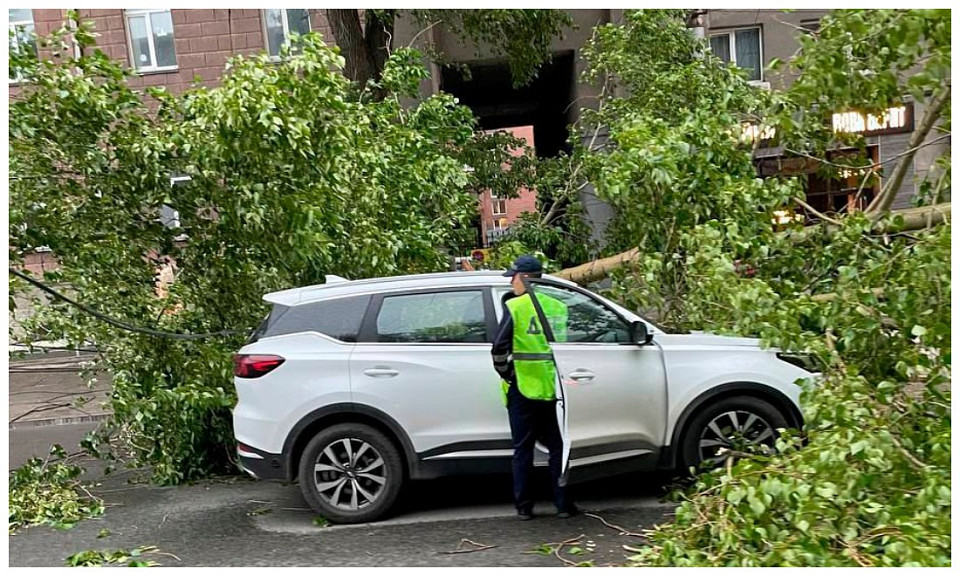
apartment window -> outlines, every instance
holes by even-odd
[[[305,9],[263,9],[265,32],[268,51],[271,56],[278,57],[282,47],[288,40],[292,32],[302,35],[310,32],[309,12]]]
[[[493,219],[493,229],[500,232],[504,231],[508,228],[507,219],[505,218]]]
[[[9,35],[9,47],[11,54],[28,54],[35,58],[37,53],[32,9],[9,9],[8,15],[9,19],[8,31]],[[9,82],[20,82],[23,78],[21,69],[11,66],[9,72]]]
[[[150,72],[177,69],[177,63],[174,42],[174,29],[170,10],[136,9],[125,10],[133,65],[138,72]]]
[[[750,81],[762,81],[762,44],[760,28],[746,28],[709,35],[710,47],[713,54],[726,63],[731,63],[746,71]]]
[[[492,203],[492,215],[501,215],[506,214],[506,199],[493,196],[491,197]]]

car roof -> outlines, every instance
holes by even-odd
[[[398,276],[352,280],[348,280],[332,275],[327,275],[327,283],[268,293],[262,297],[265,301],[282,306],[294,306],[327,298],[392,291],[427,288],[443,288],[463,286],[509,286],[510,279],[502,275],[504,271],[462,271]],[[566,285],[577,286],[566,280],[546,274],[542,277]]]

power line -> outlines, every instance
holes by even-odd
[[[244,334],[249,331],[225,330],[217,332],[194,334],[175,333],[155,330],[134,325],[110,317],[75,301],[52,288],[12,268],[8,268],[10,273],[24,280],[43,291],[65,302],[108,324],[126,331],[179,340],[196,340],[220,336],[228,336]]]

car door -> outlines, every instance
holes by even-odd
[[[500,396],[499,377],[493,368],[490,352],[494,324],[489,289],[478,287],[397,292],[375,296],[350,362],[353,402],[378,409],[393,418],[407,434],[420,458],[426,461],[451,459],[508,457],[512,454],[508,419]]]
[[[563,303],[567,310],[566,326],[550,325],[555,341],[551,343],[560,376],[559,384],[563,405],[558,413],[569,447],[569,479],[575,481],[589,477],[601,465],[616,465],[622,470],[639,469],[657,458],[664,441],[667,399],[666,380],[661,351],[654,345],[640,345],[632,341],[629,323],[622,316],[587,292],[562,285],[538,282],[533,284],[535,297],[552,298]]]

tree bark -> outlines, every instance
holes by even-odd
[[[640,256],[639,248],[634,248],[625,252],[559,271],[552,275],[583,285],[600,280],[607,276],[615,269],[621,266],[638,260]],[[897,231],[907,231],[923,229],[949,221],[951,213],[951,204],[949,202],[935,205],[894,211],[890,214],[901,215],[904,219],[903,226]],[[887,229],[880,229],[881,233]]]
[[[625,252],[609,257],[596,260],[574,267],[562,270],[554,274],[555,276],[569,280],[582,285],[601,279],[609,275],[615,269],[627,263],[639,260],[640,252],[638,248],[634,248]]]
[[[926,138],[939,118],[941,110],[950,101],[951,87],[947,86],[943,91],[936,95],[929,103],[919,124],[912,134],[907,145],[909,152],[900,159],[889,180],[880,193],[870,204],[866,209],[866,213],[873,216],[878,216],[889,210],[920,146]]]
[[[347,77],[356,82],[362,87],[371,77],[371,66],[372,58],[360,22],[359,11],[355,9],[327,9],[327,18],[331,25],[335,41],[345,60],[344,72]]]
[[[379,11],[367,10],[365,17],[365,40],[367,45],[371,75],[370,77],[376,80],[380,79],[386,61],[390,52],[394,28],[395,10],[383,10]]]

